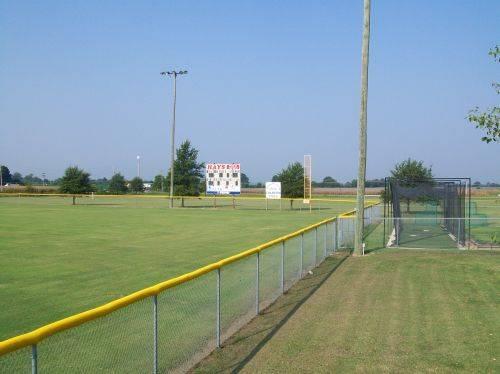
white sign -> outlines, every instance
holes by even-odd
[[[281,182],[266,182],[266,199],[281,199]]]
[[[241,176],[240,167],[240,163],[208,163],[206,166],[206,192],[209,194],[215,194],[220,195],[229,194],[233,195],[236,194],[240,194]]]

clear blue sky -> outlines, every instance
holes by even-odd
[[[203,162],[241,162],[243,171],[254,181],[264,181],[292,161],[301,161],[306,152],[313,155],[313,176],[317,181],[328,174],[343,181],[355,178],[357,167],[362,0],[332,1],[1,1],[0,11],[0,163],[24,174],[46,172],[51,179],[60,176],[68,165],[75,164],[91,172],[93,177],[110,177],[115,169],[130,177],[135,175],[137,153],[143,158],[143,176],[149,178],[169,167],[169,136],[172,88],[170,80],[160,77],[160,71],[175,68],[189,69],[189,74],[178,81],[177,144],[188,137],[199,151]],[[481,143],[481,133],[464,120],[469,108],[499,104],[490,82],[500,81],[499,66],[486,54],[500,39],[500,2],[496,0],[417,0],[409,1],[373,0],[368,130],[368,178],[385,177],[394,163],[410,156],[432,165],[438,176],[467,176],[483,181],[500,181],[500,144]]]

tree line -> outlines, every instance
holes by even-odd
[[[92,193],[93,192],[114,194],[141,193],[145,191],[144,181],[140,178],[136,177],[128,181],[121,173],[116,173],[109,179],[103,178],[96,180],[92,180],[89,173],[76,166],[71,166],[66,169],[63,177],[53,181],[44,180],[29,174],[23,177],[20,173],[11,173],[7,166],[1,166],[2,183],[33,184],[50,184],[58,186],[58,192],[75,195]],[[175,167],[173,192],[175,196],[198,196],[205,192],[204,172],[205,164],[197,160],[199,151],[192,146],[189,140],[185,140],[176,151]],[[304,196],[304,170],[302,164],[298,162],[293,162],[272,177],[272,181],[278,181],[282,183],[282,196],[286,198],[299,198]],[[422,161],[408,159],[396,165],[391,172],[392,177],[428,180],[432,178],[432,169],[424,166]],[[321,182],[312,182],[312,187],[356,187],[357,182],[354,178],[351,182],[341,183],[330,176],[326,176]],[[159,192],[169,191],[170,181],[170,170],[167,177],[159,174],[154,177],[150,190]],[[384,179],[366,180],[366,187],[385,187]],[[241,184],[243,188],[264,186],[260,183],[253,186],[250,182],[248,176],[241,174]],[[485,186],[495,187],[500,185],[495,183],[489,183]],[[477,181],[474,186],[478,187],[484,186]]]

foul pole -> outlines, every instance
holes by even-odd
[[[364,0],[364,17],[362,47],[362,61],[361,84],[361,102],[360,113],[359,136],[359,159],[357,185],[356,224],[355,232],[354,255],[361,255],[363,250],[364,214],[364,200],[365,188],[366,166],[367,142],[367,111],[368,89],[369,44],[370,40],[370,0]]]

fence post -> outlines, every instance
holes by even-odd
[[[153,295],[153,328],[154,350],[154,356],[153,369],[153,373],[156,374],[158,373],[158,316],[157,299],[157,295]]]
[[[217,271],[217,277],[216,298],[216,342],[217,348],[221,348],[221,330],[220,326],[221,318],[221,312],[220,308],[221,300],[220,286],[221,280],[220,268],[218,268]]]
[[[317,265],[317,245],[318,239],[317,241],[318,237],[318,230],[316,226],[315,229],[315,265]]]
[[[338,219],[339,221],[338,215],[335,219],[334,236],[334,251],[335,253],[338,249]]]
[[[328,224],[327,222],[324,226],[324,258],[326,258],[327,254],[327,234]]]
[[[37,345],[35,344],[34,343],[31,347],[31,363],[32,371],[31,369],[32,374],[37,374],[37,363],[38,359],[37,350]]]
[[[259,309],[260,295],[260,286],[259,282],[260,270],[260,252],[257,252],[256,274],[256,315],[258,315],[260,311]]]
[[[285,266],[284,261],[285,241],[282,241],[281,250],[281,292],[283,295],[284,291],[284,281],[285,277],[284,270]]]
[[[301,271],[300,275],[302,278],[304,270],[303,269],[303,249],[304,237],[304,233],[301,234],[300,251],[300,267]]]

